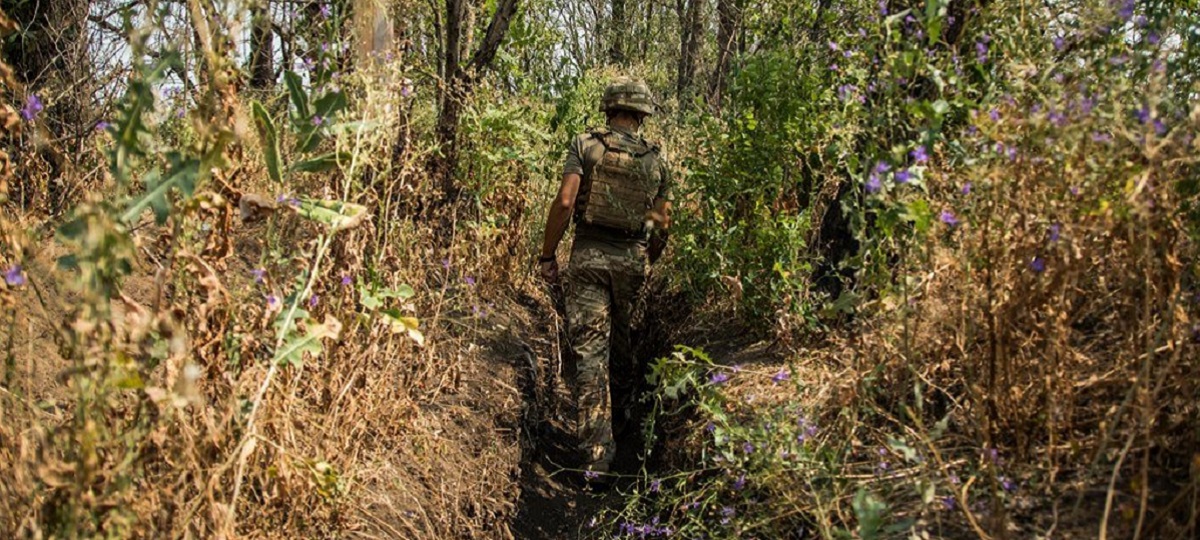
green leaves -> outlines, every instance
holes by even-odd
[[[342,327],[339,321],[331,316],[327,316],[323,323],[315,325],[308,324],[304,333],[290,331],[283,345],[274,355],[272,362],[281,365],[289,365],[298,366],[302,365],[305,356],[315,359],[321,355],[323,351],[322,339],[338,339]],[[296,312],[304,312],[297,308]]]
[[[368,310],[373,312],[380,309],[390,300],[407,300],[415,295],[414,288],[403,284],[394,289],[369,289],[364,286],[359,286],[360,303]],[[404,333],[421,347],[425,344],[425,336],[419,329],[419,319],[415,317],[404,315],[402,310],[398,307],[380,310],[379,313],[387,324],[393,333]]]
[[[291,170],[297,172],[307,172],[311,173],[328,171],[337,167],[339,163],[348,162],[351,158],[350,154],[346,152],[332,152],[317,157],[295,163],[291,166]]]
[[[339,91],[329,91],[312,103],[298,75],[288,70],[284,76],[291,107],[291,126],[296,136],[295,151],[302,155],[316,151],[325,138],[335,116],[347,107],[346,95]],[[333,152],[297,161],[285,169],[282,164],[280,135],[270,114],[260,102],[252,101],[253,116],[263,144],[263,151],[269,176],[274,182],[283,183],[285,172],[319,173],[334,169],[341,163],[350,161],[351,156],[345,152]]]
[[[295,72],[289,70],[284,72],[284,78],[294,111],[293,118],[294,121],[305,121],[311,118],[311,114],[308,103],[308,96],[299,77]]]
[[[860,488],[855,495],[852,505],[858,524],[858,537],[864,540],[873,540],[880,537],[886,513],[888,508],[886,503],[876,497],[866,489]]]
[[[280,154],[277,130],[269,113],[261,103],[256,100],[251,102],[252,111],[261,140],[269,178],[276,183],[282,183],[282,170],[280,162]]]
[[[131,203],[120,219],[124,223],[130,224],[135,222],[143,211],[148,207],[152,208],[157,224],[163,224],[169,215],[170,207],[169,193],[173,190],[177,190],[181,197],[187,198],[193,196],[196,185],[196,181],[200,171],[200,161],[196,159],[181,160],[181,156],[176,153],[171,156],[171,160],[175,162],[167,177],[163,178],[157,170],[152,170],[143,177],[146,187],[146,191]]]
[[[154,89],[163,79],[167,70],[179,68],[182,64],[180,55],[174,51],[161,52],[156,61],[152,63],[138,63],[137,74],[131,78],[128,88],[117,107],[114,135],[114,144],[108,152],[110,164],[110,172],[119,184],[126,184],[138,161],[148,155],[145,144],[152,133],[151,128],[145,121],[145,114],[153,110],[156,102]]]
[[[406,300],[415,295],[415,291],[412,287],[403,284],[394,289],[388,289],[370,290],[364,286],[359,286],[360,302],[366,309],[374,310],[383,306],[386,300],[391,299]]]
[[[357,226],[369,216],[366,207],[357,204],[326,200],[301,199],[299,203],[294,208],[299,215],[308,219],[327,225],[332,232],[349,229]]]

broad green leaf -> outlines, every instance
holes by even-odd
[[[311,119],[311,114],[307,96],[299,76],[294,72],[289,70],[284,73],[284,78],[294,110],[293,114],[293,118],[299,122],[306,122]]]
[[[858,522],[858,535],[863,540],[873,540],[880,537],[880,533],[887,510],[887,504],[861,487],[853,499],[852,506]]]
[[[324,95],[314,103],[314,110],[310,116],[302,118],[298,124],[300,131],[296,146],[297,152],[306,153],[314,151],[324,139],[324,131],[336,114],[346,106],[347,102],[345,96],[342,92],[332,92]]]
[[[946,0],[927,0],[925,14],[925,25],[927,29],[929,46],[933,46],[939,40],[946,11]]]
[[[321,341],[326,338],[336,339],[341,332],[341,324],[334,318],[327,316],[324,322],[318,325],[310,325],[304,335],[291,334],[274,356],[273,363],[281,365],[301,365],[305,354],[313,358],[319,357],[323,350]]]
[[[368,213],[365,206],[337,201],[302,199],[299,204],[292,208],[303,217],[328,225],[332,231],[339,231],[355,227],[368,217]]]
[[[292,165],[291,170],[299,172],[322,172],[330,170],[337,167],[339,162],[348,163],[351,158],[350,154],[346,152],[338,152],[336,153],[329,153],[310,159],[298,162]]]
[[[122,222],[131,223],[137,220],[139,216],[148,206],[152,208],[158,224],[164,223],[169,214],[170,204],[168,193],[173,189],[178,189],[182,197],[189,197],[194,192],[196,179],[199,173],[200,161],[192,159],[177,165],[166,179],[162,179],[157,171],[151,171],[144,176],[147,189],[139,198],[135,200],[121,217]]]
[[[282,182],[282,176],[280,160],[280,154],[277,130],[272,119],[263,105],[257,101],[252,101],[251,106],[263,145],[263,151],[269,177],[276,183]]]
[[[907,203],[901,217],[907,221],[911,221],[918,232],[925,232],[931,227],[933,220],[933,213],[927,201],[923,199],[916,199]]]

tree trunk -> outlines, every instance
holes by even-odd
[[[718,0],[717,7],[718,22],[717,47],[717,58],[709,89],[710,104],[715,111],[720,111],[725,89],[728,83],[730,65],[735,49],[736,30],[740,23],[741,7],[735,0]]]
[[[275,81],[274,62],[274,37],[269,0],[263,0],[262,4],[251,7],[251,25],[249,69],[250,73],[249,87],[256,89],[268,89],[274,86]]]
[[[611,43],[609,50],[610,62],[617,64],[622,64],[626,61],[625,44],[625,35],[628,30],[628,26],[626,6],[625,0],[612,0],[611,7],[610,30],[609,32]]]
[[[458,199],[461,191],[455,180],[455,169],[458,159],[458,144],[457,135],[458,125],[464,104],[474,90],[475,81],[482,71],[491,65],[518,7],[519,0],[498,0],[497,6],[483,39],[471,60],[464,68],[459,54],[464,14],[464,0],[446,0],[446,35],[444,68],[446,75],[445,87],[440,96],[440,109],[435,131],[441,152],[433,160],[431,172],[441,185],[443,205]]]
[[[677,93],[682,107],[687,109],[690,99],[695,75],[698,52],[702,27],[702,7],[705,0],[677,0],[677,11],[680,15],[681,33],[681,51],[678,70],[677,85]]]

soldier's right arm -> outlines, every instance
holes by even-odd
[[[557,277],[556,251],[573,215],[583,173],[582,154],[582,137],[578,137],[569,147],[565,161],[561,183],[556,197],[549,209],[540,259],[543,277],[553,282]]]

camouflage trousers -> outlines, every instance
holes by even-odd
[[[613,241],[585,238],[576,238],[566,276],[566,305],[569,343],[574,363],[574,391],[578,408],[577,433],[587,469],[599,472],[607,472],[615,455],[613,420],[614,390],[619,397],[632,389],[635,364],[630,334],[632,314],[640,291],[645,281],[648,265],[644,246],[632,240]]]

